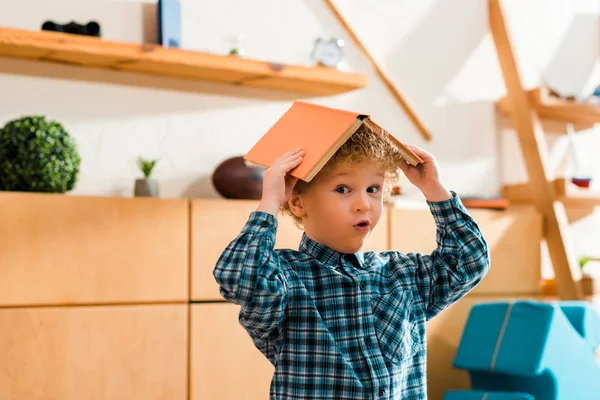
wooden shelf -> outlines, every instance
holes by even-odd
[[[600,294],[600,283],[598,280],[584,274],[578,284],[581,286],[582,291],[585,296],[592,296]],[[543,279],[541,285],[541,295],[546,296],[557,296],[557,292],[556,279]]]
[[[31,31],[0,27],[0,56],[57,63],[151,75],[190,79],[281,91],[294,92],[318,96],[338,94],[366,87],[369,78],[364,74],[342,72],[332,68],[295,66],[248,59],[236,56],[220,55],[169,48],[154,44],[142,44],[108,41],[97,38],[63,33],[43,31]]]
[[[592,192],[587,193],[583,192],[576,192],[578,193],[569,194],[565,195],[561,200],[565,205],[565,207],[582,208],[592,208],[600,205],[600,193]]]
[[[549,94],[547,89],[538,88],[528,92],[530,102],[534,106],[537,113],[541,119],[546,119],[558,123],[573,123],[576,130],[591,128],[595,124],[600,122],[600,104],[586,103],[579,103],[572,100],[563,99]],[[497,105],[498,110],[503,114],[510,115],[511,111],[508,105],[508,99],[505,97],[500,100]]]
[[[594,212],[595,207],[600,206],[600,193],[583,189],[573,190],[567,190],[567,185],[564,178],[558,178],[553,181],[554,189],[557,200],[562,202],[567,212],[569,222],[573,222],[585,217]],[[504,185],[502,192],[503,197],[507,199],[512,203],[526,203],[531,202],[533,198],[529,184],[526,183],[522,184]]]
[[[536,105],[536,109],[540,117],[559,121],[583,124],[591,124],[600,123],[600,105],[598,105],[587,103],[578,103],[571,101],[555,98],[551,98],[546,102]]]

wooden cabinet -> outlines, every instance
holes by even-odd
[[[478,224],[490,249],[491,261],[491,269],[478,286],[465,297],[428,322],[427,327],[428,367],[428,397],[432,400],[442,400],[445,393],[451,389],[470,389],[470,384],[468,372],[453,368],[453,363],[467,318],[471,308],[475,303],[497,301],[507,301],[517,298],[539,298],[541,278],[541,258],[540,244],[542,239],[543,221],[541,216],[532,205],[518,205],[503,211],[480,209],[469,209],[468,211]],[[425,207],[397,207],[390,210],[390,239],[392,248],[405,252],[413,251],[429,254],[436,248],[436,226],[430,211]]]
[[[240,400],[261,400],[268,399],[271,379],[274,369],[268,360],[258,351],[247,333],[238,322],[239,306],[226,303],[206,303],[191,305],[191,329],[190,370],[191,382],[190,399],[195,400]]]
[[[193,300],[223,300],[213,274],[214,269],[219,257],[228,244],[237,237],[248,219],[250,213],[256,209],[258,202],[250,200],[197,199],[191,201],[191,275],[192,283],[191,296]],[[303,232],[295,226],[292,219],[286,216],[279,216],[276,240],[276,248],[297,248]]]
[[[540,246],[542,238],[543,222],[541,214],[531,205],[518,205],[503,211],[480,209],[470,209],[469,212],[478,224],[489,247],[491,259],[491,268],[485,279],[472,291],[476,293],[501,294],[519,293],[539,294],[541,286],[541,253]],[[396,208],[391,210],[390,229],[391,235],[390,239],[392,248],[404,252],[414,251],[429,254],[436,248],[436,227],[430,209],[406,209]]]
[[[13,305],[85,304],[170,301],[186,301],[188,293],[188,205],[186,200],[163,200],[144,198],[110,198],[2,192],[0,196],[0,286],[0,305]]]
[[[219,293],[219,289],[213,275],[213,271],[220,255],[230,242],[240,233],[250,214],[258,205],[258,201],[236,200],[201,199],[191,201],[191,271],[192,286],[191,295],[193,300],[223,300]],[[303,233],[294,223],[291,217],[279,215],[278,220],[278,227],[275,247],[297,249]],[[367,249],[380,251],[388,249],[388,210],[384,209],[378,226],[369,241]]]
[[[250,400],[267,399],[274,368],[258,350],[238,321],[239,306],[223,302],[212,272],[218,258],[229,242],[237,236],[259,202],[253,201],[210,199],[181,200],[112,198],[0,192],[0,355],[0,397],[20,399],[189,399]],[[466,373],[454,370],[451,365],[470,306],[476,302],[523,297],[538,294],[540,287],[540,243],[542,235],[542,218],[533,206],[512,206],[507,211],[469,210],[482,229],[491,251],[492,269],[475,291],[428,323],[429,389],[431,400],[439,399],[447,389],[467,386]],[[385,207],[380,222],[366,249],[430,252],[435,248],[435,224],[428,208]],[[297,249],[302,233],[289,217],[280,217],[275,247]]]
[[[187,400],[187,305],[137,305],[135,306],[37,307],[6,309],[0,309],[0,353],[2,357],[0,364],[0,398],[36,400],[59,399],[64,400],[151,399]]]

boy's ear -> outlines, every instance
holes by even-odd
[[[304,217],[306,215],[306,211],[304,207],[303,200],[301,196],[297,194],[293,194],[289,197],[288,201],[288,205],[293,214],[297,217],[300,218]]]

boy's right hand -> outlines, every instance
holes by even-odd
[[[276,216],[280,208],[289,198],[298,179],[286,173],[299,165],[303,161],[304,151],[300,149],[295,149],[284,154],[273,163],[264,173],[263,179],[262,198],[256,211],[266,212]]]

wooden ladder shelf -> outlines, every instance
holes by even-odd
[[[524,89],[519,75],[514,54],[508,34],[500,0],[489,0],[489,22],[507,91],[504,107],[508,110],[518,136],[528,175],[531,199],[545,219],[545,236],[556,278],[556,284],[559,297],[565,300],[583,300],[583,292],[579,283],[581,271],[567,239],[568,221],[564,205],[557,196],[554,182],[549,180],[547,162],[549,158],[548,150],[545,144],[544,132],[539,117],[546,112],[557,115],[563,104],[553,108],[552,104],[542,106],[531,100],[532,96]],[[563,113],[562,116],[570,116],[574,113]]]

